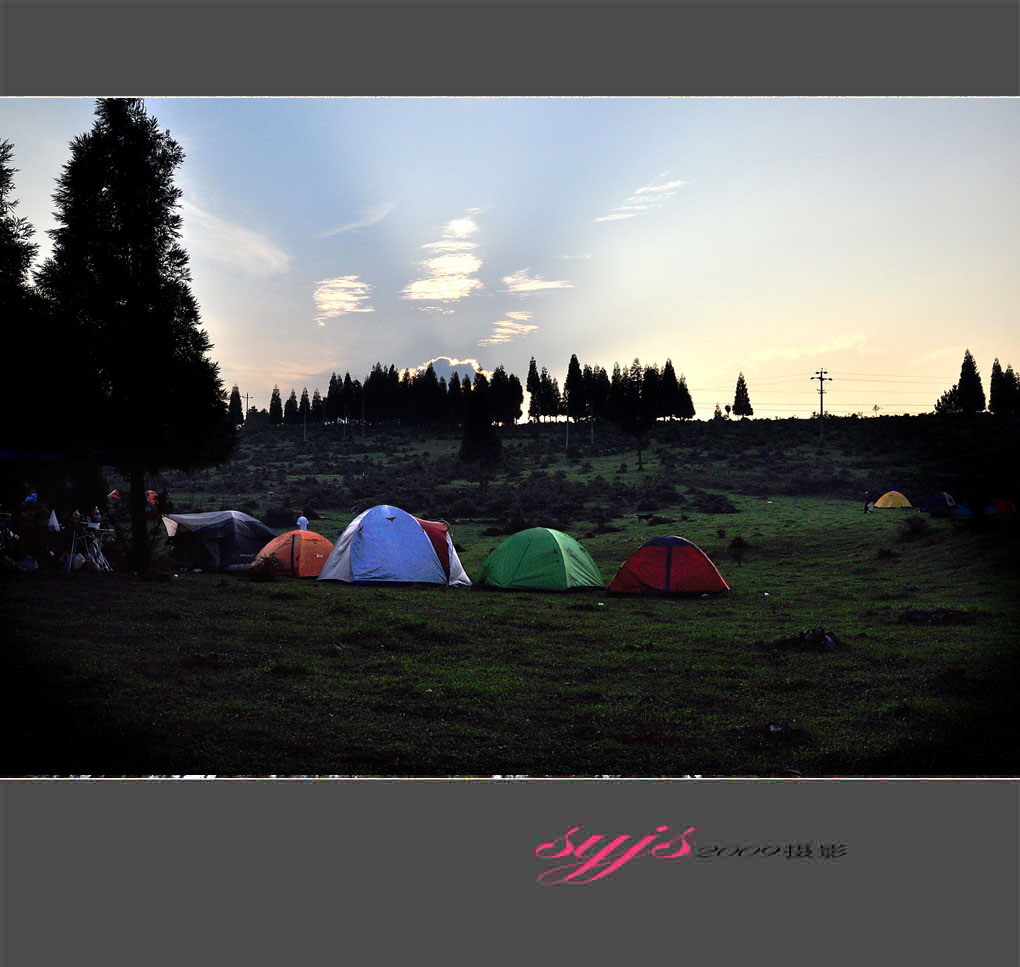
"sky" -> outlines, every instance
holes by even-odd
[[[871,415],[924,412],[958,379],[964,351],[970,348],[986,388],[994,359],[1020,367],[1020,100],[1004,98],[147,98],[146,107],[186,152],[176,176],[195,295],[226,387],[266,408],[272,387],[326,392],[331,372],[363,379],[375,362],[413,370],[435,360],[438,375],[449,375],[452,361],[491,370],[500,364],[524,380],[532,356],[562,383],[572,352],[585,365],[672,363],[686,378],[700,420],[732,401],[737,375],[743,372],[756,417],[811,416],[819,407],[817,370],[827,369],[825,411]],[[48,252],[54,187],[72,140],[95,122],[93,98],[0,98],[0,137],[14,143],[16,213],[33,223],[42,260]]]

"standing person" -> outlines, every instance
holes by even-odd
[[[301,530],[307,530],[308,524],[308,519],[303,515],[297,519],[297,527]]]
[[[866,491],[865,496],[864,510],[865,514],[874,512],[874,499],[872,494],[870,491]]]

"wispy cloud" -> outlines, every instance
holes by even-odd
[[[319,326],[324,326],[327,319],[336,318],[351,313],[365,313],[374,311],[372,306],[363,304],[371,297],[372,285],[359,279],[357,275],[351,275],[325,280],[319,282],[313,296],[316,306],[316,320]]]
[[[517,294],[526,294],[553,289],[572,288],[574,284],[566,280],[546,281],[537,276],[529,276],[530,269],[526,268],[503,278],[503,282],[508,287],[505,291]]]
[[[414,307],[419,311],[436,313],[444,315],[450,315],[455,313],[455,309],[446,308],[439,306],[429,305],[431,306],[420,306]]]
[[[291,257],[266,236],[234,224],[202,209],[188,201],[183,201],[181,206],[183,219],[182,232],[186,246],[192,254],[199,254],[203,257],[226,263],[246,273],[260,276],[281,274],[289,269]]]
[[[383,220],[394,208],[395,204],[391,202],[386,202],[369,209],[364,209],[356,220],[343,224],[320,234],[323,238],[373,225]]]
[[[479,341],[479,346],[486,346],[509,343],[520,337],[535,331],[540,327],[527,322],[532,318],[531,312],[521,311],[514,311],[505,313],[506,318],[493,323],[492,331],[488,337]]]
[[[792,361],[806,357],[815,357],[843,350],[859,348],[868,339],[865,333],[856,333],[838,337],[827,342],[808,347],[792,347],[752,351],[750,355],[753,360],[760,362],[778,360]]]
[[[405,300],[418,300],[434,302],[452,302],[465,298],[478,289],[483,288],[483,284],[475,275],[482,265],[482,260],[473,254],[478,244],[468,240],[480,230],[477,224],[471,217],[460,217],[447,223],[439,240],[424,244],[421,248],[437,254],[418,263],[426,274],[422,277],[407,284],[402,291],[401,298]]]
[[[585,254],[573,255],[561,255],[557,256],[558,259],[569,260],[586,260],[592,258],[592,253],[583,253]]]
[[[675,196],[677,190],[685,185],[685,181],[676,179],[664,182],[650,184],[637,188],[631,196],[612,208],[609,213],[595,218],[594,222],[607,222],[624,220],[636,217],[653,209],[662,207],[663,202]]]

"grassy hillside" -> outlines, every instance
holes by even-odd
[[[1015,427],[989,421],[954,425],[933,444],[930,420],[834,420],[821,444],[815,426],[788,420],[665,427],[657,431],[641,472],[628,442],[599,429],[596,440],[574,427],[568,456],[562,426],[523,427],[505,435],[508,463],[481,497],[479,485],[453,458],[460,441],[397,431],[360,437],[329,427],[307,435],[282,429],[244,438],[232,463],[214,471],[159,480],[179,511],[244,508],[284,529],[304,510],[331,540],[359,510],[385,500],[420,516],[448,519],[469,576],[505,532],[535,523],[563,527],[585,544],[608,582],[628,553],[655,534],[678,533],[706,549],[734,590],[725,598],[635,599],[592,593],[565,595],[428,588],[362,588],[285,578],[259,584],[243,576],[163,572],[159,581],[143,581],[126,574],[14,575],[4,579],[0,607],[8,638],[4,704],[12,745],[7,774],[776,775],[1016,775],[1017,526],[1014,518],[931,519],[913,509],[862,514],[863,490],[899,489],[915,499],[932,490],[1015,495]],[[793,635],[819,626],[839,640],[834,650],[818,650]]]

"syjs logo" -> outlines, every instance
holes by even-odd
[[[542,860],[563,861],[544,870],[536,879],[543,886],[589,884],[608,877],[641,855],[649,855],[660,860],[677,860],[692,854],[691,838],[696,831],[696,827],[689,827],[679,834],[671,834],[669,825],[657,826],[654,833],[639,838],[629,834],[618,835],[612,838],[607,835],[583,835],[581,826],[571,826],[564,834],[549,842],[540,843],[534,850],[535,857]]]

